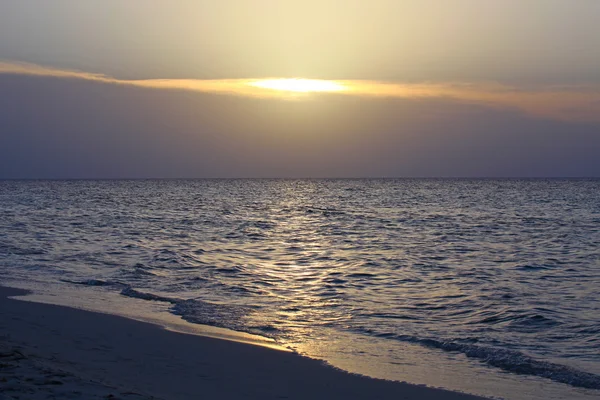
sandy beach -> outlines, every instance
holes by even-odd
[[[600,0],[453,0],[222,0],[216,1],[0,0],[0,399],[412,399],[600,400]]]
[[[425,399],[464,400],[478,397],[403,383],[378,380],[354,375],[326,366],[320,362],[291,353],[248,344],[168,331],[158,326],[114,316],[58,306],[15,300],[8,297],[26,294],[23,290],[0,287],[0,399],[7,399],[238,399]]]

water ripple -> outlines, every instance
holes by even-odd
[[[163,302],[186,320],[270,336],[285,344],[327,339],[320,327],[378,338],[410,341],[439,351],[460,353],[489,366],[514,373],[534,375],[575,386],[597,389],[600,372],[600,212],[600,180],[215,180],[199,181],[0,181],[0,274],[13,279],[67,282],[145,300]]]

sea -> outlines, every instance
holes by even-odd
[[[178,321],[187,326],[207,326],[242,337],[253,337],[354,373],[506,399],[600,399],[600,179],[386,179],[224,180],[96,180],[0,181],[0,284],[31,289],[31,299],[153,321]]]

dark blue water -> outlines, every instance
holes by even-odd
[[[491,369],[521,376],[533,376],[570,387],[600,390],[600,180],[204,180],[188,181],[0,181],[0,272],[5,279],[97,286],[121,296],[163,302],[188,321],[259,334],[298,349],[305,342],[334,340],[332,331],[377,341],[379,347],[396,342],[410,343],[438,352],[464,356]]]

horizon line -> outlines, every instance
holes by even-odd
[[[600,175],[598,176],[388,176],[348,177],[174,177],[146,177],[102,178],[0,178],[0,181],[146,181],[150,180],[159,181],[179,181],[218,180],[600,180]]]

